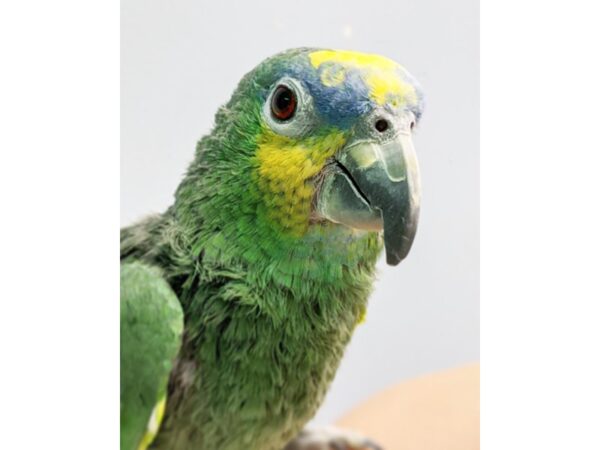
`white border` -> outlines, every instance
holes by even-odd
[[[482,305],[481,311],[482,389],[481,443],[483,449],[600,449],[600,293],[599,232],[600,189],[598,181],[600,170],[599,119],[600,92],[598,14],[593,2],[574,1],[564,2],[488,1],[482,1],[481,41],[482,105],[481,147]]]
[[[2,60],[0,76],[0,190],[2,197],[0,240],[2,268],[0,303],[0,341],[2,360],[0,365],[2,449],[54,448],[69,449],[118,449],[119,395],[118,261],[119,195],[119,2],[43,1],[7,2],[0,7],[0,53]]]

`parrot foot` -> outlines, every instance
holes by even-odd
[[[369,439],[355,432],[334,427],[325,427],[321,428],[304,428],[296,438],[286,445],[285,450],[384,450],[381,446]]]

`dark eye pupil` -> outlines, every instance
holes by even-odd
[[[380,132],[383,132],[387,130],[389,126],[388,121],[384,119],[380,119],[376,121],[375,126],[376,130]]]
[[[288,109],[292,101],[292,97],[291,92],[287,91],[285,91],[281,93],[276,97],[276,105],[278,109],[283,110]]]
[[[271,108],[273,115],[280,120],[289,120],[294,114],[296,109],[297,101],[296,97],[293,91],[286,86],[281,85],[277,87],[272,97]]]

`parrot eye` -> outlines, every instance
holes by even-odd
[[[319,122],[314,110],[312,97],[300,81],[290,77],[283,77],[273,84],[267,97],[262,105],[262,116],[267,126],[277,134],[294,138],[306,135],[317,126]]]
[[[274,118],[283,121],[291,119],[295,115],[297,104],[297,98],[295,93],[288,87],[284,85],[279,85],[274,92],[271,99],[271,111]]]
[[[383,119],[380,119],[375,122],[375,127],[377,131],[381,133],[386,131],[389,127],[389,124],[387,120]]]

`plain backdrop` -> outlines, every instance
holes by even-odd
[[[149,213],[162,211],[172,203],[173,193],[193,155],[196,140],[210,130],[216,108],[228,99],[240,78],[265,57],[290,47],[307,46],[346,49],[382,54],[402,63],[421,83],[426,95],[426,111],[414,138],[421,165],[423,190],[421,220],[412,253],[395,269],[379,262],[379,278],[370,302],[366,323],[357,329],[327,398],[314,421],[331,422],[352,406],[385,387],[414,376],[479,360],[479,13],[477,0],[344,1],[262,2],[238,1],[203,1],[123,0],[121,4],[121,225],[127,225]]]

